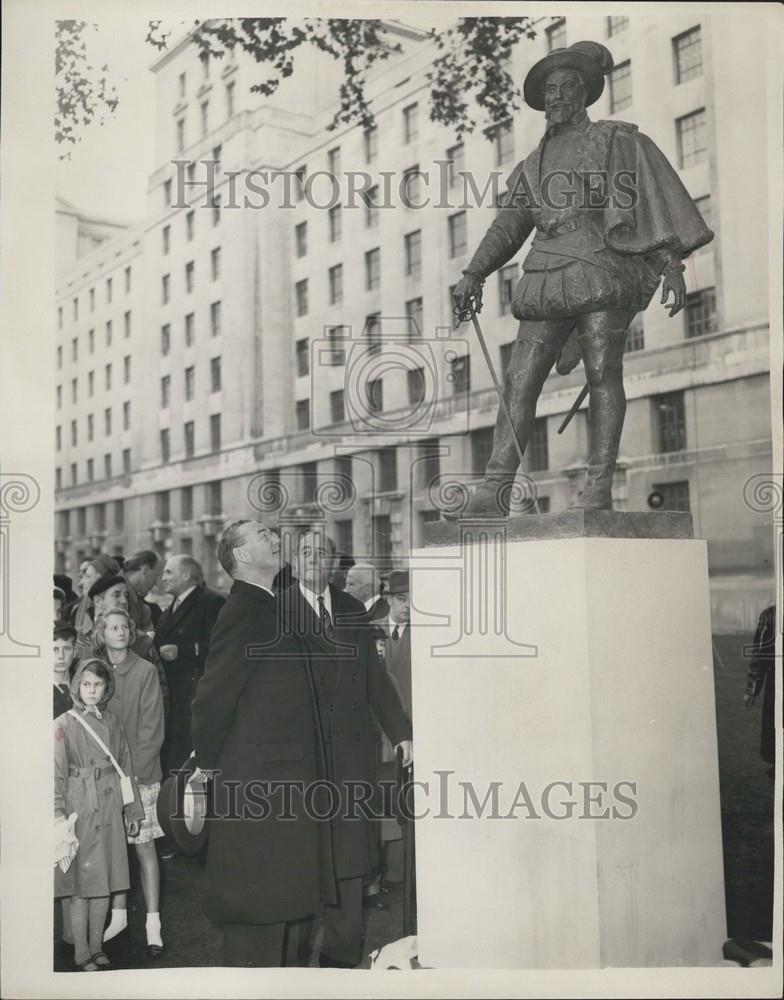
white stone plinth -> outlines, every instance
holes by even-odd
[[[419,549],[412,556],[412,674],[416,781],[429,783],[428,791],[418,788],[416,829],[419,962],[439,968],[579,968],[716,965],[726,936],[718,767],[706,542],[695,539],[577,538],[508,541],[499,553],[491,543]],[[499,783],[496,816],[489,798],[482,818],[468,799],[469,818],[442,818],[466,813],[462,782],[471,782],[480,804],[494,781]],[[548,809],[561,816],[576,802],[571,818],[549,818],[543,809],[543,793],[554,781]],[[606,782],[592,787],[594,803],[584,803],[586,782]],[[461,621],[471,619],[474,634],[461,638]],[[518,793],[522,782],[531,799],[528,808]],[[497,634],[506,614],[507,639]]]

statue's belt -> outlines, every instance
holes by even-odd
[[[620,281],[624,280],[624,276],[605,260],[597,256],[593,251],[583,248],[578,248],[559,243],[556,247],[543,246],[537,239],[531,246],[531,251],[537,252],[554,256],[570,258],[584,262],[602,269]]]

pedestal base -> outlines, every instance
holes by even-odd
[[[412,671],[417,781],[427,785],[418,791],[416,828],[419,959],[423,966],[461,968],[579,968],[714,965],[720,961],[726,928],[706,542],[693,540],[583,537],[498,542],[491,531],[460,544],[416,550],[412,559]],[[484,615],[474,613],[466,630],[466,592],[484,601]]]

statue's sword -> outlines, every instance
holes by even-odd
[[[587,382],[581,390],[570,410],[559,427],[558,430],[558,435],[562,433],[568,425],[571,420],[580,407],[589,392],[589,385]]]
[[[491,358],[475,309],[471,305],[465,313],[461,312],[456,305],[454,311],[457,317],[457,327],[467,318],[466,312],[469,314],[473,325],[497,394],[500,406],[506,417],[512,436],[520,463],[521,470],[525,471],[524,458],[524,450],[521,445],[506,401]],[[533,499],[536,512],[540,513],[538,499],[535,495]]]

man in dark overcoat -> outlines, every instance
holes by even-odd
[[[204,674],[199,682],[192,710],[192,735],[198,766],[203,770],[214,770],[214,816],[210,821],[206,874],[205,907],[208,916],[223,928],[225,966],[282,966],[296,930],[294,923],[315,913],[324,901],[334,901],[329,824],[308,816],[306,789],[325,777],[315,698],[309,662],[296,635],[282,634],[271,582],[280,567],[279,538],[259,521],[240,520],[226,527],[221,537],[217,557],[234,583],[214,629]]]
[[[174,597],[172,604],[162,615],[155,633],[155,645],[163,662],[169,691],[170,713],[162,755],[163,774],[180,768],[190,755],[192,748],[190,728],[191,718],[190,708],[197,682],[202,673],[209,650],[211,632],[225,600],[223,596],[204,585],[201,565],[189,555],[178,555],[167,560],[162,576],[163,589]]]
[[[360,785],[369,795],[375,781],[376,735],[373,714],[395,748],[401,745],[405,764],[412,760],[411,725],[389,676],[380,665],[372,629],[368,628],[364,604],[328,584],[336,556],[335,543],[322,532],[307,532],[299,538],[293,565],[298,582],[279,596],[284,627],[303,639],[310,659],[326,753],[327,772],[338,797],[339,808],[331,824],[338,895],[337,904],[326,906],[320,964],[326,967],[354,967],[361,959],[363,877],[369,874],[377,862],[368,816],[359,808],[352,810],[349,803]]]

